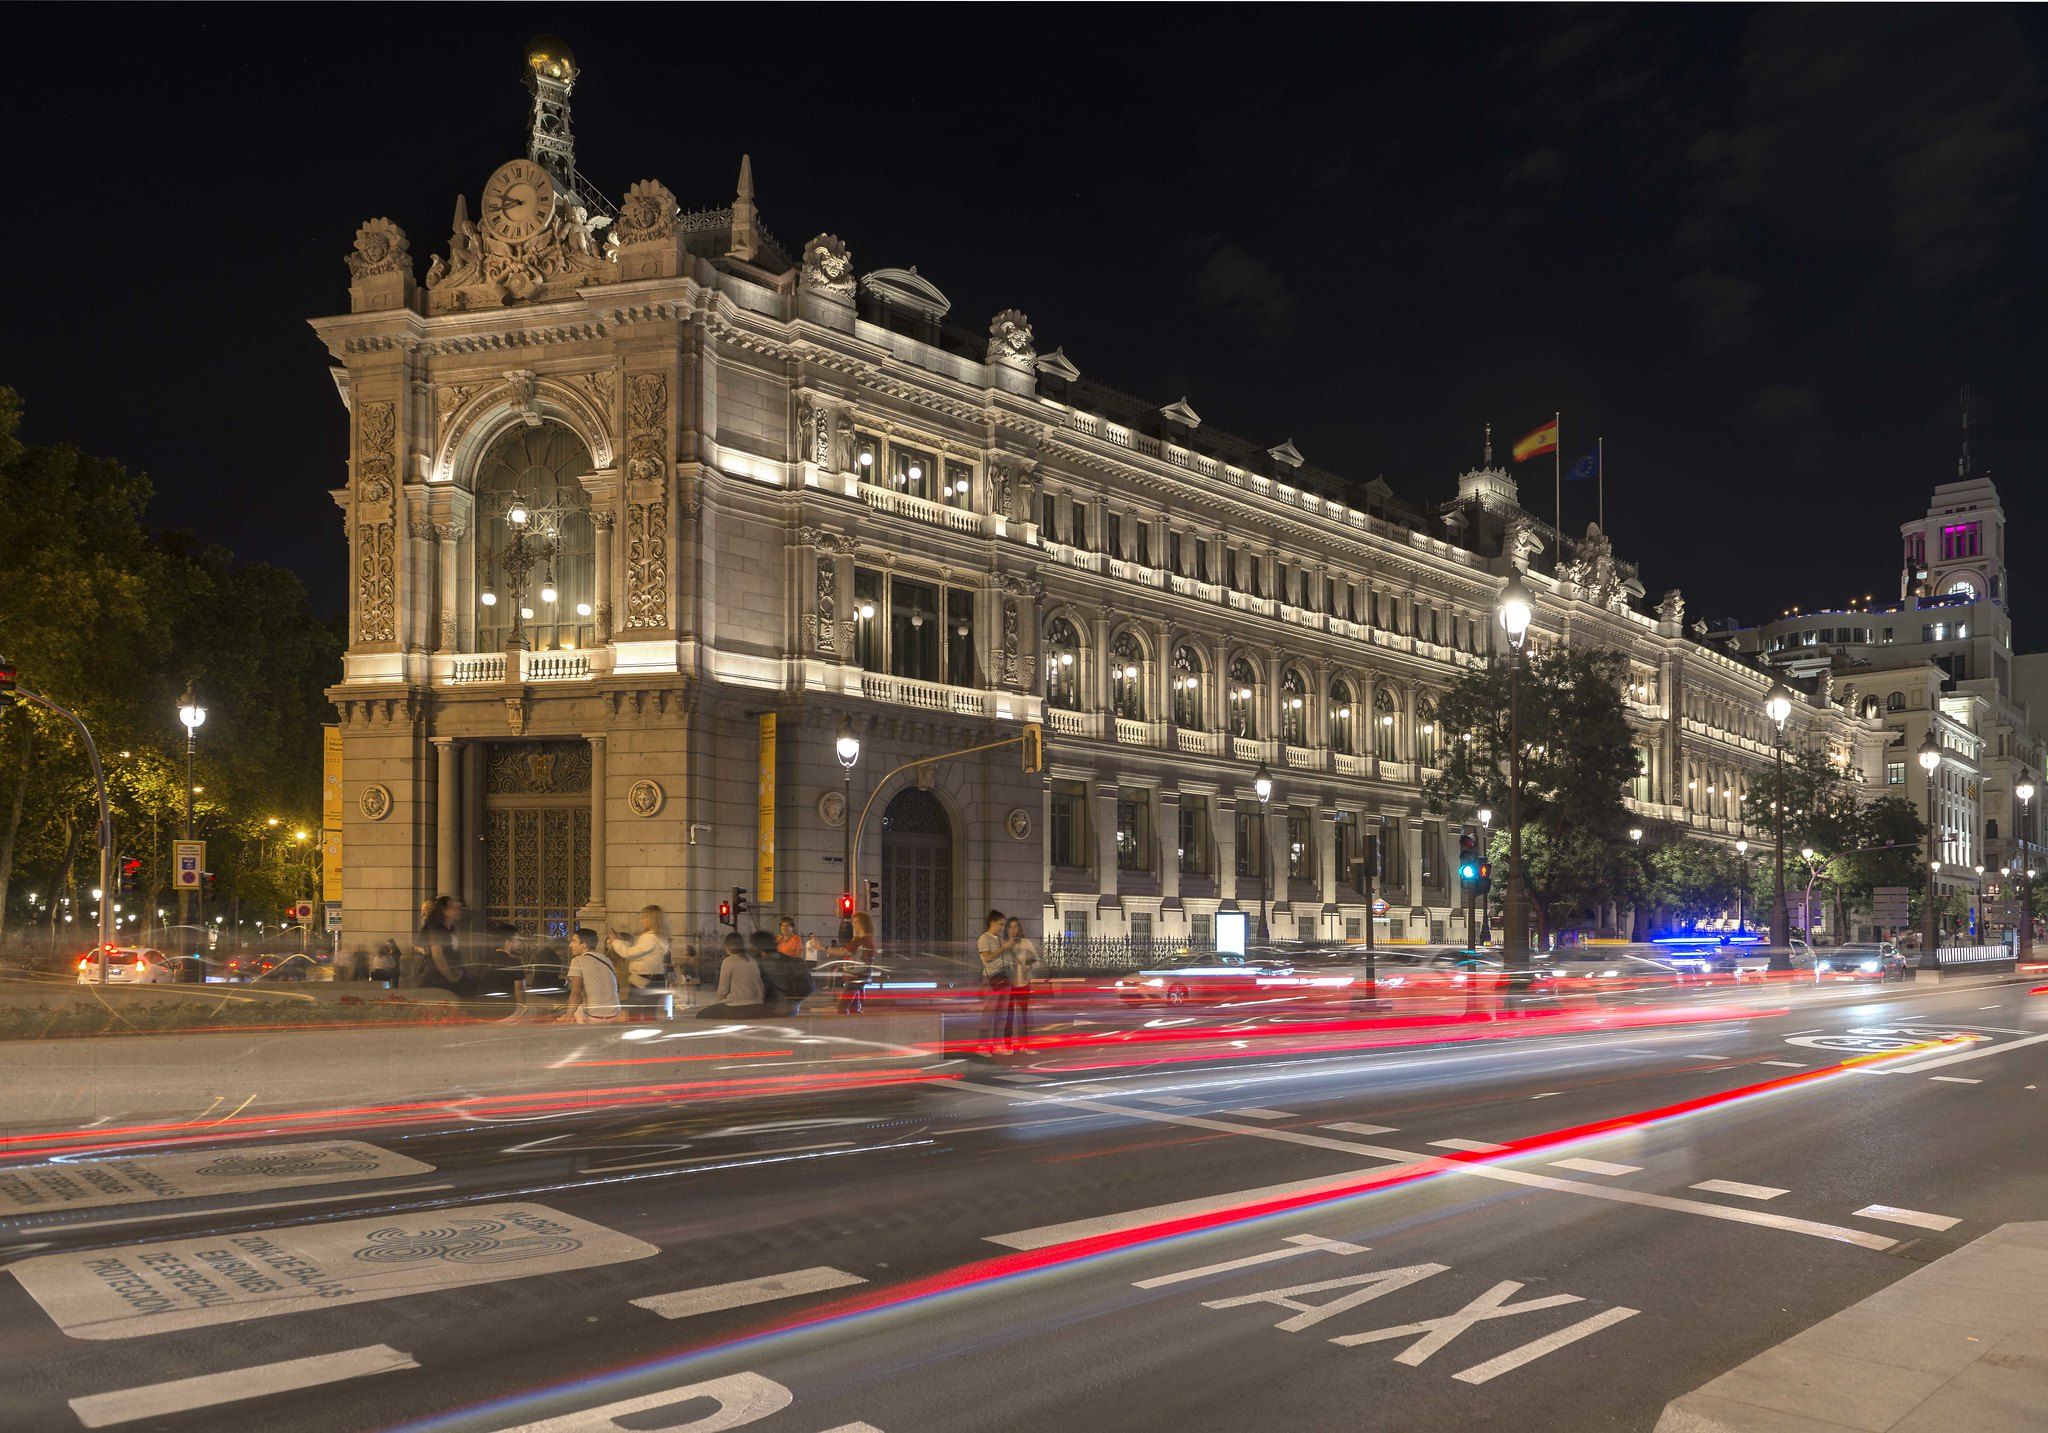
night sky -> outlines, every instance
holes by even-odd
[[[388,215],[409,232],[418,269],[446,246],[453,200],[524,149],[523,45],[536,30],[562,32],[583,66],[574,108],[579,168],[614,198],[637,178],[660,178],[692,209],[729,203],[741,152],[751,151],[764,222],[791,249],[821,229],[844,237],[860,270],[916,264],[974,330],[1016,305],[1091,378],[1163,403],[1185,395],[1208,422],[1269,445],[1290,437],[1312,462],[1423,504],[1448,497],[1490,419],[1502,445],[1562,409],[1567,463],[1606,437],[1609,526],[1651,593],[1682,586],[1692,615],[1760,616],[1897,590],[1897,529],[1956,468],[1959,386],[1976,391],[1977,455],[2007,504],[2021,645],[2047,642],[2039,545],[2048,364],[2044,364],[2043,14],[1979,6],[1674,11],[1216,7],[671,7],[18,7],[12,11],[0,381],[25,393],[31,441],[71,440],[151,473],[158,520],[297,569],[326,609],[342,603],[344,417],[307,318],[347,309],[345,254],[362,219]],[[1524,504],[1548,514],[1549,463],[1523,469]],[[1566,488],[1567,529],[1594,516],[1587,483]]]

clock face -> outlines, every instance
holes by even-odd
[[[553,184],[546,170],[532,161],[521,159],[504,164],[488,181],[483,194],[482,217],[484,226],[489,233],[507,243],[523,243],[538,234],[553,219],[555,200]]]

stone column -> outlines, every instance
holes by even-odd
[[[1112,684],[1110,680],[1109,621],[1106,611],[1099,611],[1089,622],[1089,663],[1084,675],[1085,708],[1092,713],[1109,713],[1098,718],[1103,722],[1103,735],[1113,737],[1114,719],[1112,711]]]
[[[462,894],[466,903],[479,911],[487,910],[487,886],[485,832],[485,743],[473,742],[464,745],[460,767],[463,790],[460,825]]]
[[[1120,910],[1118,863],[1116,842],[1118,786],[1112,780],[1096,786],[1095,791],[1098,803],[1095,827],[1098,888],[1098,914]]]
[[[1316,821],[1316,833],[1318,840],[1318,865],[1322,915],[1326,918],[1336,915],[1338,908],[1337,848],[1342,834],[1338,811],[1332,809],[1321,812]],[[1329,933],[1326,927],[1319,935]]]
[[[1236,823],[1239,806],[1237,798],[1226,790],[1219,790],[1211,799],[1211,832],[1216,852],[1216,880],[1220,909],[1237,909]]]
[[[613,613],[613,545],[615,517],[609,509],[591,512],[594,536],[595,564],[594,625],[596,642],[603,643],[611,641]]]
[[[437,780],[436,824],[436,896],[458,892],[461,875],[460,860],[460,835],[461,829],[459,763],[462,752],[454,738],[432,738],[436,754]]]
[[[1266,879],[1268,883],[1272,910],[1276,913],[1291,911],[1291,876],[1288,859],[1290,847],[1287,816],[1290,808],[1281,791],[1276,789],[1273,799],[1266,805],[1264,817],[1266,856]]]
[[[608,792],[607,739],[602,733],[587,736],[591,749],[591,815],[589,900],[578,916],[602,933],[608,904],[607,881],[607,796]]]
[[[459,573],[458,546],[463,530],[459,523],[444,521],[434,526],[436,560],[438,564],[438,637],[437,650],[444,653],[453,653],[459,650]]]
[[[1180,862],[1178,857],[1180,829],[1180,793],[1176,790],[1161,790],[1157,793],[1156,818],[1160,866],[1159,871],[1162,914],[1180,910]]]
[[[1403,819],[1407,829],[1408,838],[1406,851],[1408,871],[1407,891],[1411,908],[1426,906],[1424,883],[1421,877],[1423,842],[1426,837],[1426,823],[1418,818],[1408,817]]]

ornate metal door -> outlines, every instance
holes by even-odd
[[[494,743],[486,760],[486,912],[488,919],[510,921],[523,932],[563,940],[574,926],[576,910],[588,903],[591,846],[589,748],[585,743]]]
[[[887,950],[904,953],[948,943],[953,939],[953,838],[949,819],[941,803],[927,791],[910,788],[898,794],[884,810],[882,837],[882,939]]]

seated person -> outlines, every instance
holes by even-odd
[[[696,1019],[717,1019],[765,1016],[773,1012],[766,1002],[765,989],[760,969],[754,958],[748,954],[737,933],[728,933],[724,939],[724,959],[721,963],[714,1002],[696,1010]]]
[[[575,1023],[614,1023],[622,1018],[616,972],[610,960],[599,953],[597,933],[580,927],[569,937],[568,1004],[560,1020]]]

